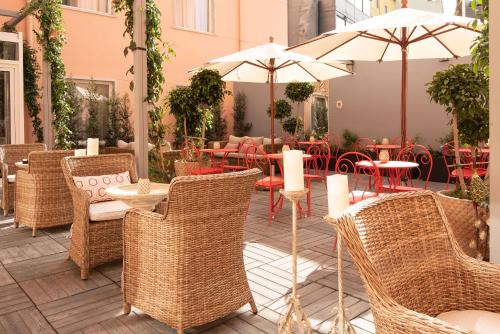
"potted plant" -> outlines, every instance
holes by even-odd
[[[297,104],[297,115],[295,116],[296,120],[295,125],[296,123],[296,128],[294,133],[300,133],[300,125],[304,126],[303,125],[303,119],[299,116],[298,111],[300,104],[304,102],[309,99],[314,92],[315,88],[314,84],[306,82],[291,82],[286,85],[285,92],[285,96],[293,102]]]
[[[222,80],[222,78],[218,71],[206,69],[202,69],[190,78],[190,85],[192,96],[196,102],[201,114],[201,146],[204,147],[207,124],[212,120],[214,108],[217,108],[224,100],[225,95],[231,95],[230,91],[225,89],[225,84]]]
[[[283,120],[291,116],[292,112],[292,107],[289,102],[284,99],[279,99],[275,101],[275,117],[279,122],[283,133]],[[267,110],[267,113],[270,118],[271,116],[271,112],[270,105]]]
[[[446,214],[454,231],[456,237],[464,250],[470,255],[481,258],[487,255],[487,226],[485,217],[480,211],[488,200],[487,184],[477,175],[476,153],[479,142],[486,141],[489,136],[489,86],[488,77],[481,71],[475,71],[473,65],[469,64],[452,65],[446,70],[435,74],[427,89],[432,101],[444,106],[447,113],[451,114],[452,118],[453,137],[456,169],[458,173],[459,187],[456,191],[442,191],[438,193]],[[472,169],[472,177],[469,185],[465,183],[459,151],[460,144],[470,146],[472,164],[466,168]]]

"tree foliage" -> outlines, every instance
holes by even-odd
[[[246,122],[245,121],[246,112],[247,108],[246,101],[246,96],[243,92],[239,92],[235,95],[233,109],[234,125],[233,131],[235,136],[246,136],[252,127],[252,123]]]
[[[275,101],[275,113],[274,117],[282,122],[283,120],[284,119],[290,117],[292,113],[292,107],[289,102],[284,99],[279,99]],[[270,118],[271,116],[271,110],[270,105],[267,110],[267,113]]]
[[[284,131],[292,135],[293,136],[299,132],[303,130],[303,122],[301,118],[297,116],[287,118],[283,123],[282,126]]]
[[[476,14],[476,20],[472,23],[475,28],[481,23],[484,24],[480,34],[474,41],[471,48],[474,69],[475,73],[482,72],[487,76],[489,76],[489,0],[472,0],[471,5]]]
[[[226,138],[227,132],[227,124],[226,120],[223,116],[222,111],[222,107],[223,106],[219,105],[213,108],[212,116],[213,116],[211,120],[209,129],[207,133],[207,139],[213,141],[218,140],[222,140]]]
[[[190,87],[179,87],[170,91],[170,92],[165,102],[168,104],[171,114],[175,116],[176,120],[176,129],[178,133],[181,133],[185,136],[195,136],[199,135],[201,124],[201,120],[202,116],[198,107],[198,103],[193,97],[192,91]]]
[[[91,82],[87,91],[86,101],[88,114],[88,118],[87,122],[86,133],[88,138],[99,138],[100,130],[99,117],[98,119],[99,113],[99,108],[102,101],[99,100],[100,96],[97,91],[97,87],[94,81]]]
[[[452,65],[447,70],[435,73],[433,80],[427,85],[427,92],[431,96],[431,100],[445,107],[448,114],[456,113],[458,121],[458,127],[461,143],[477,146],[478,142],[487,140],[489,137],[489,81],[486,75],[482,72],[476,73],[471,65],[468,64]]]
[[[286,97],[292,101],[292,102],[299,103],[306,101],[313,93],[316,87],[311,83],[301,82],[291,82],[286,85],[285,92]]]
[[[108,115],[109,118],[108,123],[108,130],[106,139],[108,146],[116,146],[118,140],[122,140],[126,142],[129,142],[133,140],[133,133],[130,122],[130,100],[128,94],[121,95],[123,96],[117,95],[109,98],[108,103],[109,112]]]

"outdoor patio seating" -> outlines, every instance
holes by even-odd
[[[165,214],[152,213],[135,209],[128,212],[124,220],[124,266],[122,283],[124,298],[124,312],[129,313],[132,305],[149,315],[177,329],[177,333],[183,333],[184,329],[204,324],[223,317],[249,303],[253,312],[257,314],[257,309],[247,281],[243,259],[243,229],[252,192],[260,171],[256,169],[241,172],[201,176],[190,176],[174,178],[171,183],[169,196],[164,204]],[[210,196],[205,192],[210,188]]]
[[[312,160],[307,160],[304,178],[306,182],[306,187],[310,190],[307,194],[308,215],[311,215],[311,194],[312,190],[311,185],[313,180],[324,182],[325,190],[327,186],[326,179],[328,175],[331,156],[330,146],[329,146],[328,142],[319,142],[316,144],[310,145],[307,150],[307,154],[310,154],[312,156]]]
[[[46,150],[46,144],[12,144],[0,145],[0,161],[2,169],[2,197],[1,206],[5,217],[11,209],[14,209],[15,193],[16,173],[19,168],[14,164],[28,158],[29,153],[35,151],[41,151]]]
[[[397,160],[417,163],[418,167],[411,169],[405,169],[398,173],[399,184],[393,187],[389,190],[396,192],[424,190],[427,189],[433,166],[433,160],[432,155],[427,147],[418,144],[407,146],[398,153]],[[401,185],[401,181],[405,181],[406,185]]]
[[[454,142],[449,142],[442,145],[442,150],[443,160],[446,165],[448,173],[447,183],[449,184],[451,180],[452,181],[458,184],[458,179],[459,175],[456,166],[455,151]],[[468,150],[459,149],[460,162],[462,165],[462,169],[463,175],[465,180],[470,181],[472,174],[472,163],[470,154],[470,149]],[[487,173],[487,163],[489,158],[489,154],[481,152],[479,149],[478,156],[479,156],[477,168],[477,172],[479,176],[484,177]],[[465,154],[464,151],[469,151]]]
[[[116,260],[121,259],[123,255],[123,239],[122,234],[123,218],[129,207],[121,201],[109,201],[93,202],[88,192],[76,186],[74,177],[85,177],[109,175],[123,173],[128,173],[131,183],[137,183],[137,177],[134,156],[130,154],[113,154],[82,157],[67,157],[62,160],[62,168],[72,197],[74,214],[71,237],[71,243],[68,256],[80,267],[82,279],[87,279],[90,269],[102,264]]]
[[[466,256],[460,248],[452,234],[450,226],[436,197],[432,192],[422,191],[387,195],[379,198],[370,199],[348,209],[346,213],[339,221],[339,231],[361,275],[369,295],[377,334],[437,333],[469,333],[456,327],[463,320],[472,320],[469,310],[481,310],[481,316],[488,318],[493,315],[484,311],[500,313],[500,266],[476,260]],[[489,329],[485,333],[494,333],[498,327]]]
[[[17,228],[19,224],[28,226],[33,229],[32,235],[36,237],[36,229],[71,224],[73,223],[73,209],[71,197],[61,166],[61,160],[65,157],[74,155],[74,151],[70,150],[64,151],[47,151],[31,152],[28,157],[29,164],[27,170],[18,170],[16,178],[16,186],[15,217],[14,222]]]

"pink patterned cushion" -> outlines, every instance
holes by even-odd
[[[131,181],[129,171],[117,174],[104,175],[96,176],[84,176],[80,177],[76,176],[72,177],[77,188],[82,189],[88,193],[90,197],[90,202],[93,203],[107,201],[109,201],[113,199],[107,195],[105,189],[112,186],[124,184],[123,185],[131,184]]]

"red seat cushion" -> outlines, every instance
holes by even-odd
[[[244,170],[249,169],[245,166],[235,165],[224,165],[224,169],[231,170]]]
[[[309,179],[318,179],[320,180],[324,178],[323,176],[314,174],[304,174],[304,178]]]
[[[222,173],[222,171],[220,168],[216,168],[208,167],[207,168],[203,168],[197,169],[191,172],[192,175],[200,175],[217,174]]]
[[[468,168],[462,168],[464,178],[471,178],[472,176],[472,169],[467,167]],[[487,172],[488,171],[484,168],[477,168],[477,172],[479,176],[486,176]],[[452,171],[451,176],[454,177],[458,177],[458,169],[457,171],[456,169]]]
[[[282,177],[273,176],[272,178],[270,177],[266,177],[256,181],[256,186],[265,187],[267,187],[274,186],[272,187],[281,186],[284,184],[284,181]]]

